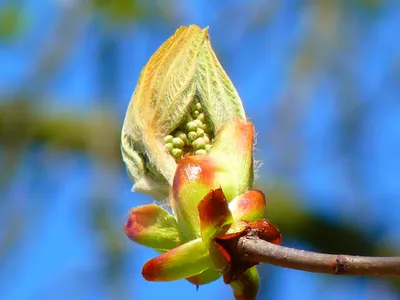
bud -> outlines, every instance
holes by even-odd
[[[195,25],[182,27],[159,48],[143,69],[126,114],[121,137],[121,148],[123,159],[137,191],[149,194],[158,200],[168,199],[172,213],[155,204],[142,206],[132,209],[124,231],[135,242],[152,248],[159,252],[158,256],[147,261],[142,270],[143,278],[152,281],[168,281],[186,278],[189,282],[198,285],[214,281],[222,275],[225,283],[230,284],[236,299],[256,299],[259,283],[256,262],[247,261],[234,247],[240,237],[251,235],[273,243],[280,243],[280,232],[265,219],[265,196],[261,191],[253,190],[253,147],[254,127],[246,118],[241,101],[233,85],[223,69],[211,47],[207,28],[201,29]]]
[[[259,285],[259,278],[257,270],[255,267],[250,268],[241,275],[239,279],[231,283],[230,284],[233,290],[234,295],[236,300],[255,300],[258,293]]]
[[[233,215],[236,221],[249,220],[257,220],[262,219],[266,217],[266,204],[265,195],[261,191],[257,190],[250,190],[234,198],[229,204],[229,208]]]
[[[220,64],[211,46],[208,33],[208,28],[202,29],[195,25],[182,27],[157,50],[143,69],[126,114],[121,137],[121,146],[122,156],[130,176],[134,183],[134,189],[150,195],[159,200],[167,198],[178,161],[186,154],[196,154],[203,155],[208,153],[216,134],[226,121],[235,118],[246,119],[242,104],[236,90]]]
[[[182,242],[182,238],[177,225],[176,219],[160,206],[153,204],[138,207],[132,209],[127,223],[125,226],[125,231],[128,237],[139,244],[153,248],[161,252],[169,250],[179,246]]]
[[[195,239],[197,240],[190,241],[159,256],[146,262],[142,270],[142,274],[146,280],[153,281],[169,281],[181,279],[194,276],[208,269],[213,267],[213,264],[207,249],[200,239]]]

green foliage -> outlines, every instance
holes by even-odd
[[[19,3],[20,1],[16,0],[15,2],[11,2],[1,5],[0,3],[0,41],[11,41],[17,37],[21,32],[24,26],[25,21],[25,17]]]
[[[104,0],[93,0],[94,7],[100,10],[107,17],[110,22],[121,23],[130,22],[136,20],[142,16],[143,16],[143,10],[140,5],[140,1],[130,0],[118,0],[114,1]]]

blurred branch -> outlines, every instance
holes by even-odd
[[[14,1],[10,1],[0,4],[0,42],[6,41],[7,42],[11,41],[18,36],[21,32],[25,22],[26,17],[23,12],[20,8],[22,4],[20,3],[21,1],[16,0]]]
[[[86,1],[78,3],[72,3],[63,7],[62,13],[56,24],[51,29],[48,35],[39,42],[35,41],[39,46],[38,56],[36,58],[35,65],[30,73],[18,83],[17,88],[6,96],[12,104],[5,107],[0,107],[0,140],[4,141],[7,146],[3,156],[1,157],[0,164],[2,167],[2,172],[0,175],[0,187],[13,177],[16,167],[21,159],[26,147],[26,142],[29,140],[30,134],[35,130],[28,125],[36,126],[37,117],[31,113],[32,109],[35,105],[33,100],[30,108],[26,102],[36,99],[41,99],[43,92],[49,81],[53,79],[57,73],[58,69],[62,67],[67,57],[71,54],[74,47],[79,39],[84,23],[87,18],[88,6]],[[18,130],[10,130],[10,124],[12,128]],[[73,18],[74,22],[70,22]]]
[[[59,113],[44,111],[30,102],[24,101],[17,101],[0,106],[0,142],[6,147],[11,148],[20,143],[39,143],[48,145],[63,150],[68,150],[88,152],[98,158],[103,162],[110,163],[122,163],[119,148],[119,137],[121,125],[121,121],[113,113],[100,107],[94,109],[88,114],[77,115],[73,113]]]
[[[0,163],[2,171],[0,174],[0,187],[4,186],[13,176],[16,166],[29,145],[36,144],[49,146],[62,151],[79,151],[88,153],[99,161],[106,164],[120,164],[122,168],[122,162],[119,150],[119,139],[121,124],[120,118],[102,107],[98,107],[90,111],[90,113],[78,115],[64,112],[60,113],[50,112],[34,104],[34,102],[22,101],[17,101],[0,105],[0,143],[3,147],[2,155],[0,155]]]
[[[374,257],[326,254],[295,249],[277,245],[267,242],[257,238],[252,238],[245,236],[238,239],[236,247],[238,253],[245,257],[245,259],[251,261],[268,263],[277,266],[311,272],[341,275],[372,276],[400,275],[400,257]]]

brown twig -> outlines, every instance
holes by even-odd
[[[366,276],[378,276],[395,275],[400,276],[400,257],[371,257],[346,255],[326,254],[307,251],[290,248],[273,244],[257,238],[251,238],[246,235],[238,239],[237,248],[238,252],[242,254],[248,260],[267,263],[278,266],[305,271],[312,272],[341,275]]]

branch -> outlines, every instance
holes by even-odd
[[[277,266],[311,272],[341,275],[370,276],[378,276],[395,275],[400,276],[400,257],[374,257],[326,254],[294,249],[277,245],[267,242],[257,238],[251,238],[247,236],[242,236],[237,243],[237,251],[251,261],[268,263]]]

